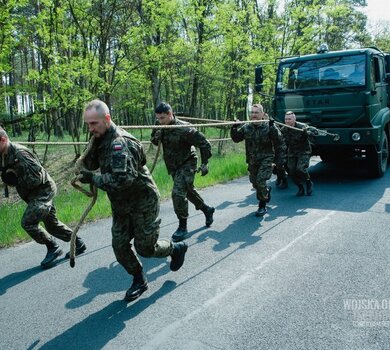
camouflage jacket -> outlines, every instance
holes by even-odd
[[[288,126],[284,126],[280,129],[285,140],[288,150],[288,155],[293,156],[297,156],[305,154],[310,156],[312,149],[311,151],[311,146],[309,138],[309,134],[312,132],[308,128],[307,124],[301,123],[295,123],[294,128],[302,130],[305,129],[305,131],[301,131],[290,128]]]
[[[31,202],[33,200],[39,200],[45,202],[50,202],[56,194],[57,189],[53,180],[41,164],[37,156],[27,148],[21,145],[10,142],[8,152],[5,158],[5,164],[1,165],[6,169],[12,169],[15,171],[18,181],[16,189],[21,198],[27,203]]]
[[[255,164],[260,162],[265,157],[271,156],[279,159],[281,163],[284,163],[286,148],[283,138],[279,129],[274,125],[270,126],[269,123],[262,122],[258,124],[248,123],[238,127],[234,125],[231,129],[231,138],[235,143],[245,140],[246,156],[246,162],[249,164]]]
[[[177,128],[153,129],[151,137],[151,142],[157,146],[161,139],[163,150],[165,163],[169,174],[174,174],[183,164],[189,160],[197,160],[196,150],[195,147],[200,148],[201,164],[207,164],[208,160],[211,156],[211,146],[203,134],[186,122],[180,120],[175,117],[173,121],[170,125],[189,125],[185,128]]]
[[[100,174],[93,174],[93,184],[98,188],[106,191],[111,203],[112,210],[117,213],[122,214],[130,213],[133,210],[139,209],[144,201],[158,200],[160,196],[156,185],[146,165],[146,156],[142,144],[133,136],[112,123],[112,124],[103,136],[99,138],[92,138],[86,152],[81,157],[80,165],[89,170],[95,170],[100,169]]]

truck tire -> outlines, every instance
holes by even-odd
[[[382,177],[386,171],[389,157],[389,146],[387,134],[384,131],[383,133],[381,141],[378,145],[374,146],[369,150],[368,155],[368,160],[370,169],[374,177]]]

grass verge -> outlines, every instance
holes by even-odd
[[[209,166],[209,175],[202,177],[196,174],[195,185],[196,188],[202,188],[231,180],[243,176],[247,174],[247,168],[245,162],[245,157],[243,153],[230,152],[223,156],[214,156],[210,159]],[[10,203],[4,202],[0,207],[0,247],[10,246],[19,242],[30,240],[30,237],[25,233],[20,224],[20,221],[26,206],[24,202],[19,201],[15,203]],[[71,227],[75,227],[90,200],[89,198],[77,191],[67,185],[59,185],[59,189],[58,194],[55,198],[55,203],[59,220],[63,221]],[[168,174],[162,159],[157,164],[153,173],[154,178],[160,191],[162,199],[166,199],[170,197],[172,186],[172,179]],[[89,214],[86,221],[92,221],[111,216],[111,209],[109,201],[105,193],[99,190],[97,202]],[[71,177],[71,173],[69,173],[69,181]]]

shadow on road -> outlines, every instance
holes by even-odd
[[[7,290],[8,289],[13,287],[19,284],[24,282],[35,275],[39,273],[44,272],[40,266],[36,266],[26,270],[10,274],[0,279],[0,295],[4,295]]]
[[[259,218],[255,217],[253,213],[251,213],[246,216],[236,219],[238,220],[233,221],[222,231],[209,230],[205,232],[197,237],[197,242],[199,243],[211,238],[217,242],[213,249],[215,251],[221,251],[227,248],[232,244],[241,243],[239,247],[241,249],[256,243],[262,238],[259,235],[253,236],[254,233],[258,232],[259,225],[261,224]]]
[[[342,163],[330,163],[319,162],[308,169],[314,183],[314,193],[313,197],[317,197],[316,201],[311,201],[310,207],[315,208],[331,210],[340,210],[352,212],[365,212],[372,208],[383,196],[385,191],[388,186],[387,174],[381,178],[374,178],[370,175],[364,162],[356,160]],[[344,198],[350,198],[352,192],[356,197],[356,202],[347,206],[343,205]]]
[[[89,316],[42,346],[40,349],[60,349],[65,350],[72,349],[102,349],[109,341],[113,339],[126,328],[125,322],[131,320],[142,312],[155,302],[175,289],[176,283],[172,281],[166,281],[161,288],[147,298],[143,298],[132,304],[128,304],[122,300],[113,302],[101,310]]]
[[[83,283],[83,287],[88,289],[85,293],[76,297],[68,302],[65,306],[70,309],[78,308],[91,302],[99,295],[123,291],[123,294],[129,288],[132,282],[132,278],[119,263],[113,262],[107,267],[102,267],[90,272],[85,279]],[[141,258],[146,276],[149,283],[157,279],[157,278],[171,271],[168,266],[169,259],[145,258]]]

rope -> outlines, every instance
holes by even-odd
[[[340,139],[340,135],[338,134],[336,134],[330,133],[324,130],[315,128],[317,129],[315,130],[319,130],[319,135],[323,136],[324,135],[328,135],[333,137],[334,141],[338,141]],[[303,129],[295,128],[297,127],[290,126],[286,124],[275,121],[274,122],[274,123],[288,128],[302,132],[303,132]]]
[[[89,143],[87,142],[56,142],[50,141],[44,142],[46,141],[39,142],[41,141],[36,142],[20,141],[16,141],[14,142],[23,145],[59,145],[57,146],[64,145],[86,145]]]
[[[161,138],[158,143],[156,154],[152,165],[150,169],[150,173],[152,174],[156,165],[159,155],[161,147]]]
[[[77,175],[71,182],[72,186],[89,197],[92,197],[91,201],[87,207],[84,211],[77,225],[73,231],[71,236],[70,245],[70,265],[72,268],[75,266],[76,246],[76,242],[77,234],[82,224],[92,208],[96,202],[97,198],[97,189],[95,185],[90,184],[90,191],[86,191],[80,186],[75,183],[78,179]]]
[[[254,122],[263,122],[261,121],[233,121],[232,122],[202,123],[198,124],[194,124],[172,125],[127,125],[121,126],[121,128],[126,129],[154,129],[175,128],[179,128],[198,127],[210,127],[214,126],[218,127],[223,126],[227,126],[237,124],[242,124]]]
[[[75,165],[75,169],[76,177],[71,180],[71,184],[73,187],[87,196],[92,198],[89,204],[83,213],[77,225],[73,231],[71,235],[70,246],[70,265],[72,268],[75,266],[76,246],[76,240],[79,229],[92,208],[96,202],[97,198],[97,187],[90,183],[90,191],[86,190],[76,183],[80,177],[80,170],[82,166],[82,162],[87,152],[91,149],[94,137],[92,137],[89,143],[87,148],[81,157],[76,161]]]
[[[172,125],[124,125],[119,127],[125,129],[173,129],[177,128],[198,127],[224,127],[228,126],[245,124],[254,123],[262,123],[269,122],[269,120],[264,120],[235,121],[220,121],[212,120],[212,122],[196,124]],[[26,145],[85,145],[89,142],[18,142],[19,144]],[[328,135],[333,137],[335,142],[340,139],[340,135],[327,132],[326,130],[319,129],[319,135]],[[280,122],[274,121],[275,124],[296,130],[302,132],[303,130]],[[209,139],[210,142],[215,142],[224,141],[230,139]],[[181,118],[183,119],[196,120],[200,120],[205,121],[205,119],[186,117]],[[142,144],[150,144],[150,141],[141,141]]]
[[[210,122],[223,123],[226,121],[222,120],[207,119],[191,117],[182,116],[178,115],[179,119],[188,120],[192,120],[201,121]]]
[[[69,146],[81,144],[86,145],[89,143],[85,142],[87,143],[69,142],[48,142],[50,143],[42,142],[33,143],[35,142],[28,142],[18,141],[14,143],[17,143],[23,145],[44,145],[63,146]],[[216,138],[217,139],[208,139],[209,142],[216,142],[220,141],[231,140],[230,138],[224,138],[220,139]],[[151,141],[139,141],[143,144],[151,144]]]
[[[258,123],[269,122],[269,120],[258,120],[242,121],[220,122],[214,123],[216,122],[209,123],[178,125],[154,125],[142,126],[138,125],[130,126],[120,126],[124,129],[154,129],[175,128],[198,127],[216,127],[236,125],[252,123]],[[326,131],[318,129],[321,135],[328,135],[333,137],[335,141],[338,141],[341,137],[337,134],[330,133]],[[274,121],[274,123],[289,128],[302,132],[304,130],[297,128],[293,127],[280,122]]]

